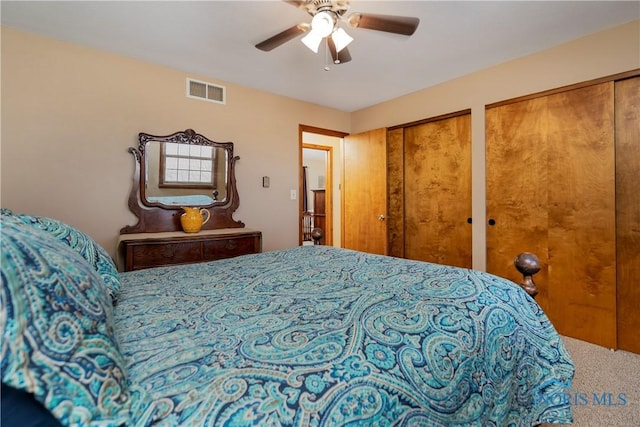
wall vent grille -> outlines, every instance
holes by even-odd
[[[226,104],[226,88],[223,86],[187,78],[186,91],[187,89],[187,97],[199,99],[221,104]]]

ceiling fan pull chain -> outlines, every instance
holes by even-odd
[[[325,38],[325,56],[324,54],[325,59],[324,70],[326,71],[330,71],[329,60],[329,53],[328,38],[329,37]]]

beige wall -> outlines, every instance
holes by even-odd
[[[375,128],[395,125],[468,108],[472,108],[473,167],[474,267],[483,269],[485,264],[484,105],[493,102],[634,69],[640,67],[640,20],[589,36],[546,51],[504,64],[350,114],[235,85],[206,76],[199,76],[2,27],[1,207],[59,218],[84,230],[114,254],[119,228],[136,220],[126,207],[134,161],[126,149],[136,144],[137,132],[164,134],[191,128],[217,141],[234,141],[236,154],[241,157],[236,169],[241,203],[234,217],[263,232],[265,250],[295,246],[297,242],[297,202],[289,199],[290,189],[298,189],[298,124],[354,133]],[[184,92],[187,77],[225,85],[228,91],[228,104],[219,105],[186,98]],[[271,176],[271,187],[262,189],[261,176]]]
[[[270,250],[294,246],[298,243],[298,201],[290,201],[290,189],[298,190],[298,124],[349,132],[350,114],[235,85],[225,82],[70,44],[2,27],[2,62],[1,205],[15,211],[51,216],[67,222],[87,232],[114,255],[120,227],[136,222],[127,205],[134,163],[128,147],[137,145],[137,133],[142,132],[162,135],[191,128],[213,140],[234,142],[235,154],[241,156],[236,169],[240,206],[233,218],[245,221],[246,227],[263,231],[263,250]],[[185,97],[186,77],[224,85],[227,89],[227,105],[220,105]],[[262,176],[271,176],[270,188],[262,188]]]
[[[473,229],[473,268],[484,270],[486,265],[485,206],[485,160],[484,119],[485,105],[499,101],[598,78],[640,68],[640,20],[582,38],[533,55],[509,62],[402,97],[352,113],[352,133],[383,127],[392,126],[471,108],[472,112],[472,189]]]

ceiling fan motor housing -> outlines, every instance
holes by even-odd
[[[343,16],[347,12],[349,8],[349,2],[346,0],[311,0],[306,2],[303,6],[311,16],[315,16],[318,13],[324,11],[330,11],[334,13],[339,17]]]

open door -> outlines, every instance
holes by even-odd
[[[342,199],[343,230],[342,235],[342,247],[366,252],[386,255],[388,253],[387,242],[387,190],[386,127],[358,134],[346,136],[344,140]]]

